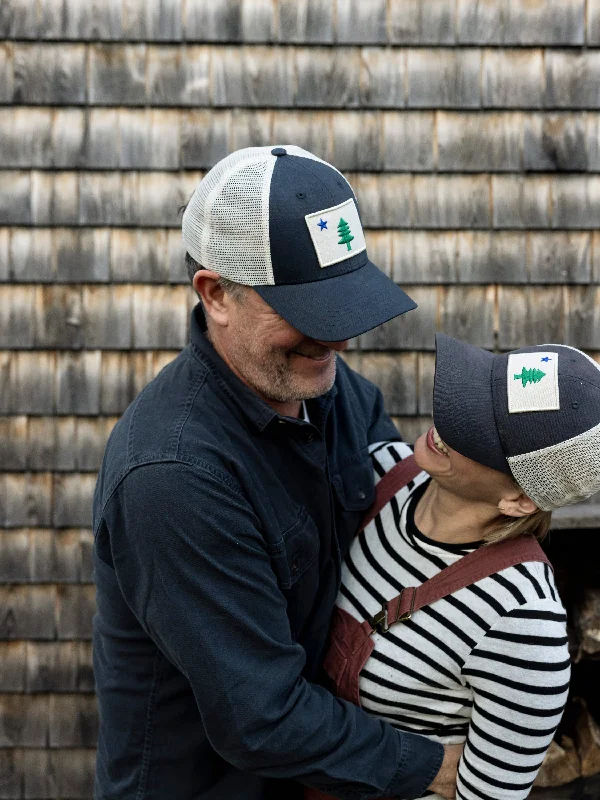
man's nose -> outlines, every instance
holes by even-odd
[[[348,347],[349,343],[349,340],[335,341],[333,342],[329,341],[325,341],[315,340],[319,344],[323,345],[323,346],[336,351],[341,352],[345,351]]]

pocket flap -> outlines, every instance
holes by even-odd
[[[358,461],[349,463],[339,469],[337,473],[332,476],[332,482],[341,505],[348,511],[364,511],[372,505],[375,495],[373,469],[369,456]]]

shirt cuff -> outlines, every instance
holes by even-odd
[[[400,764],[393,778],[381,796],[386,797],[399,797],[403,800],[412,800],[421,797],[435,778],[442,764],[444,756],[444,748],[442,744],[430,740],[423,736],[398,731],[401,741],[401,757]]]

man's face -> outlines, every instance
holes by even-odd
[[[240,301],[229,300],[229,314],[227,327],[219,331],[219,345],[229,364],[245,383],[265,398],[281,402],[298,401],[317,397],[327,392],[334,384],[336,369],[336,352],[347,349],[348,342],[321,342],[306,337],[283,319],[253,290],[249,289]]]

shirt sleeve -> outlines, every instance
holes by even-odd
[[[240,769],[270,777],[295,779],[343,798],[396,795],[406,798],[420,797],[437,773],[443,757],[442,746],[412,734],[403,733],[300,677],[305,659],[303,650],[291,637],[284,597],[277,584],[257,517],[231,477],[207,469],[173,463],[141,466],[127,476],[110,502],[117,504],[117,530],[111,532],[112,561],[124,596],[139,621],[164,654],[189,679],[210,744],[223,758]]]
[[[462,673],[474,692],[474,705],[465,749],[459,766],[457,800],[522,800],[527,797],[562,715],[567,698],[570,668],[566,631],[566,616],[561,604],[549,599],[539,599],[525,604],[500,618],[466,660]]]

